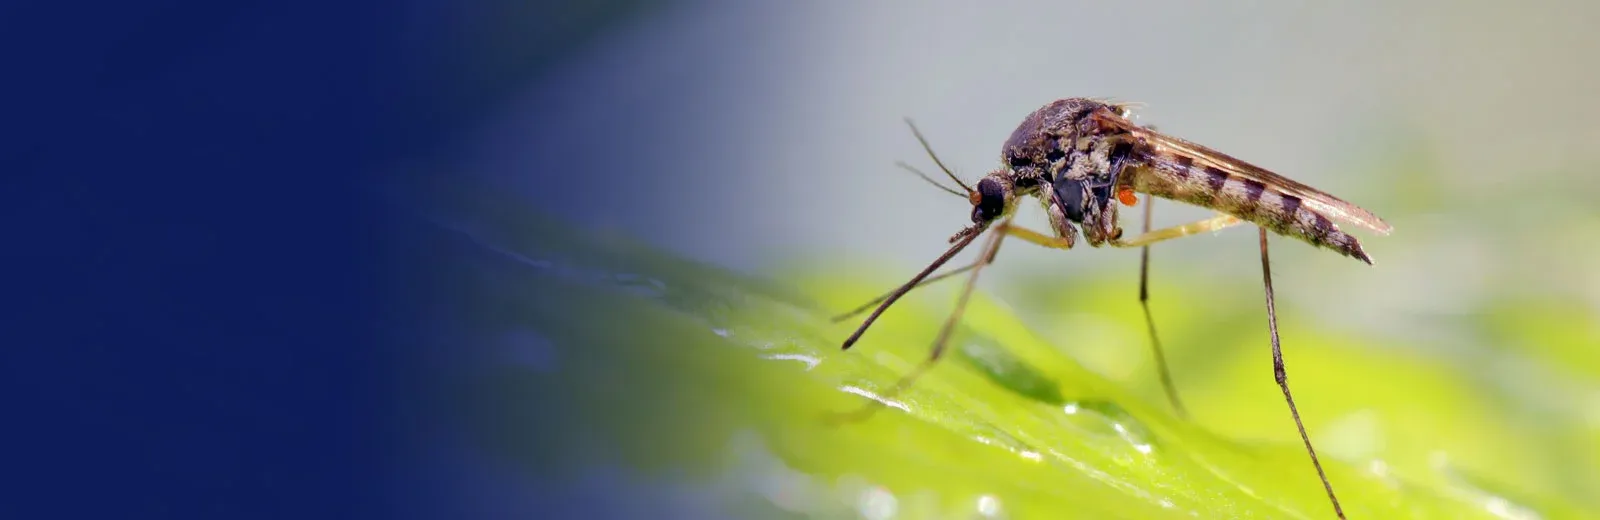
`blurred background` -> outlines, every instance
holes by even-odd
[[[1274,275],[1291,379],[1318,450],[1354,470],[1333,470],[1358,505],[1358,479],[1401,475],[1415,486],[1356,507],[1367,517],[1579,518],[1600,515],[1600,214],[1600,146],[1598,5],[1585,2],[1224,2],[564,2],[412,6],[407,19],[428,52],[418,61],[435,132],[385,166],[441,204],[420,226],[473,238],[426,250],[477,267],[445,270],[481,285],[441,282],[460,307],[500,315],[494,326],[458,316],[476,342],[452,340],[453,347],[553,370],[585,340],[553,341],[561,327],[623,327],[678,349],[697,342],[594,314],[554,293],[562,284],[503,294],[521,276],[575,277],[595,258],[619,259],[610,283],[655,285],[657,303],[718,323],[765,323],[764,339],[743,356],[771,355],[772,338],[821,365],[846,363],[833,346],[850,329],[821,319],[898,283],[945,249],[944,239],[967,222],[968,206],[893,167],[897,159],[935,171],[901,119],[913,118],[945,163],[969,180],[998,165],[1000,144],[1026,114],[1056,98],[1086,96],[1141,102],[1138,120],[1295,178],[1373,211],[1396,228],[1388,237],[1351,229],[1377,262],[1370,267],[1286,238],[1273,238]],[[1176,509],[1200,517],[1327,517],[1271,377],[1254,229],[1238,228],[1160,245],[1153,251],[1152,308],[1198,430],[1174,435],[1278,446],[1300,502],[1277,510],[1235,509],[1193,496]],[[979,290],[1002,317],[1110,385],[1153,415],[1166,415],[1136,305],[1138,251],[1107,249],[1044,250],[1018,243],[1007,247]],[[570,478],[543,465],[543,456],[512,450],[538,477],[456,465],[436,478],[485,478],[460,499],[485,511],[606,511],[622,516],[711,517],[711,500],[669,484],[623,485],[635,463]],[[628,262],[658,254],[808,295],[767,299],[812,310],[797,323],[724,309],[753,303],[739,297],[675,300],[675,279]],[[877,372],[839,369],[885,385],[925,348],[954,293],[933,291],[914,298],[926,311],[892,340],[906,345]],[[558,413],[483,427],[547,440],[533,452],[565,451]],[[573,395],[642,386],[618,372],[573,377]],[[643,249],[564,257],[586,236],[621,236]],[[491,389],[483,416],[505,418],[507,401],[548,397],[514,385]],[[1156,227],[1204,218],[1202,209],[1158,200]],[[1133,491],[1101,505],[1140,518],[1129,503],[1169,503]],[[724,396],[771,383],[689,380]],[[545,309],[504,330],[508,301]],[[793,447],[777,456],[800,466],[830,455]],[[785,418],[725,418],[782,430],[810,410]],[[594,509],[602,497],[637,499],[642,510]],[[1106,517],[1044,507],[1015,517]],[[576,336],[615,347],[610,356],[634,356],[644,346]],[[730,406],[718,396],[678,403],[689,408]],[[1044,216],[1029,204],[1020,221],[1045,230]],[[689,437],[722,446],[714,428]],[[482,257],[516,255],[520,269]],[[1137,228],[1139,211],[1124,211],[1124,227]],[[844,514],[880,517],[865,504]]]

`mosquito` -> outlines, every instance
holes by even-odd
[[[941,359],[983,268],[993,262],[1004,238],[1013,237],[1047,248],[1071,249],[1080,235],[1092,247],[1141,248],[1138,294],[1160,378],[1168,400],[1180,416],[1188,417],[1170,376],[1148,303],[1149,246],[1158,242],[1213,231],[1248,222],[1259,228],[1259,246],[1274,374],[1302,440],[1338,518],[1346,518],[1303,425],[1289,387],[1280,345],[1268,252],[1268,231],[1290,237],[1373,265],[1357,239],[1338,228],[1334,220],[1387,235],[1393,227],[1370,212],[1324,192],[1217,151],[1134,123],[1130,118],[1132,104],[1087,98],[1066,98],[1049,103],[1025,117],[1001,149],[1002,166],[986,174],[973,186],[964,182],[942,163],[913,123],[905,121],[930,158],[960,190],[946,186],[904,162],[897,165],[954,195],[966,197],[971,205],[970,223],[948,239],[949,249],[903,285],[833,320],[837,322],[873,310],[841,347],[849,350],[887,308],[914,288],[966,272],[967,277],[954,308],[935,339],[929,356],[879,398],[886,400],[903,390]],[[1217,211],[1217,216],[1186,224],[1151,231],[1152,197],[1164,198]],[[1022,199],[1035,196],[1046,212],[1052,233],[1040,232],[1013,223],[1014,214]],[[1118,206],[1137,206],[1139,193],[1146,194],[1141,234],[1126,239],[1118,221]],[[976,262],[939,274],[932,274],[988,231]],[[880,404],[876,400],[861,410],[868,414]]]

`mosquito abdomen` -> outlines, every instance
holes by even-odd
[[[1141,168],[1134,175],[1133,186],[1136,191],[1212,209],[1242,219],[1279,234],[1296,238],[1316,246],[1330,249],[1370,264],[1372,260],[1363,250],[1356,238],[1340,230],[1328,217],[1305,206],[1301,198],[1253,179],[1233,174],[1209,165],[1195,164],[1191,158],[1180,156],[1168,161],[1155,161],[1154,165]]]

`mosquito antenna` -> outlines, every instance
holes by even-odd
[[[888,295],[883,301],[866,319],[850,337],[846,339],[841,348],[848,349],[855,343],[883,312],[901,297],[915,287],[924,279],[952,258],[967,246],[978,236],[982,233],[984,227],[975,225],[963,231],[964,235],[956,241],[954,245],[910,280]]]
[[[909,117],[904,119],[921,145],[927,153],[946,175],[969,194],[974,193],[974,190],[966,184],[947,167],[942,162],[936,155],[927,141]]]
[[[936,181],[918,169],[902,161],[897,161],[896,165],[901,168],[911,172],[931,184],[947,192],[966,199],[968,195],[963,194]]]

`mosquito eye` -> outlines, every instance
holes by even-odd
[[[1052,149],[1044,156],[1047,160],[1053,163],[1060,160],[1064,158],[1066,154],[1062,151],[1058,149]]]
[[[985,222],[999,217],[1004,210],[1005,202],[1005,195],[1004,190],[994,178],[984,178],[978,183],[976,188],[979,196],[973,212],[973,221],[978,222]]]

